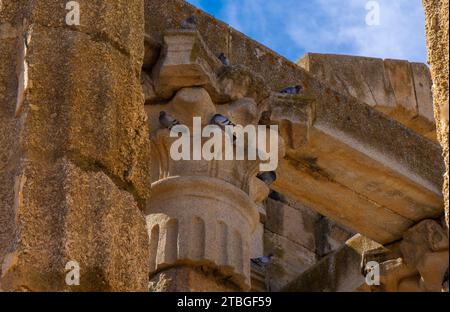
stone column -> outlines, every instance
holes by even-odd
[[[152,195],[145,211],[150,240],[150,258],[151,280],[150,289],[168,291],[193,290],[248,290],[250,286],[250,243],[251,235],[259,221],[259,215],[255,201],[261,200],[261,193],[267,194],[266,185],[255,177],[258,172],[259,162],[246,160],[173,160],[169,152],[176,138],[170,138],[168,129],[155,129],[152,133],[153,164],[157,166],[158,176],[151,188]],[[149,116],[158,115],[158,111],[163,110],[186,125],[192,125],[192,116],[201,117],[203,127],[208,124],[214,114],[220,110],[237,121],[244,121],[243,113],[236,110],[238,108],[251,115],[252,108],[256,108],[256,104],[251,98],[227,105],[215,106],[204,88],[181,88],[170,103],[148,107]],[[183,283],[176,282],[180,275],[187,280]],[[200,143],[204,144],[207,139],[203,138]],[[190,137],[192,143],[194,138],[191,132]]]
[[[156,275],[153,279],[161,283],[161,273],[174,267],[181,267],[186,272],[198,271],[204,273],[188,279],[188,284],[176,286],[174,290],[247,290],[250,285],[250,236],[259,220],[254,204],[248,195],[238,188],[220,179],[204,176],[179,176],[161,180],[152,184],[152,190],[155,195],[151,200],[147,212],[147,224],[150,236],[150,245],[151,253],[150,257],[151,269]]]
[[[144,216],[140,210],[149,193],[150,150],[142,90],[139,79],[144,50],[144,9],[142,0],[122,1],[77,0],[79,11],[73,5],[66,10],[66,1],[56,0],[39,1],[7,0],[0,3],[0,262],[0,289],[7,291],[146,291],[148,284],[148,240]],[[66,274],[74,267],[69,262],[79,264],[80,284],[67,283]],[[65,16],[72,11],[80,16],[80,25],[67,25]]]
[[[446,170],[443,189],[445,209],[445,217],[448,228],[449,222],[449,128],[449,87],[448,83],[449,77],[449,4],[449,0],[423,0],[423,4],[426,18],[426,31],[428,51],[428,62],[430,66],[433,82],[434,113],[436,122],[438,138],[443,148],[443,154],[446,166]]]
[[[145,85],[153,90],[145,93],[151,96],[146,107],[151,127],[153,182],[151,189],[152,196],[145,211],[150,240],[150,291],[233,291],[250,289],[250,245],[251,235],[259,222],[259,215],[256,204],[269,194],[267,186],[256,177],[260,161],[247,159],[239,160],[174,160],[170,155],[171,146],[177,138],[170,138],[169,130],[157,125],[159,113],[163,111],[189,128],[190,148],[193,144],[193,117],[201,117],[201,127],[209,125],[213,116],[218,113],[225,115],[237,125],[257,125],[260,115],[260,105],[266,88],[254,74],[239,66],[223,66],[204,43],[197,31],[171,30],[166,33],[160,60],[147,75]],[[197,144],[201,147],[210,138],[202,138]]]

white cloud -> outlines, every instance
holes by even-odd
[[[426,49],[424,29],[424,17],[421,0],[376,0],[380,5],[380,26],[369,26],[365,23],[367,12],[365,6],[368,0],[222,0],[223,9],[218,17],[224,20],[236,28],[282,54],[292,59],[299,58],[304,52],[336,53],[377,57],[407,59],[413,61],[426,62]],[[199,0],[192,0],[191,2],[199,2]],[[208,6],[203,1],[203,7]]]
[[[342,53],[376,57],[406,59],[425,62],[426,54],[424,27],[424,18],[420,0],[379,0],[380,8],[380,26],[368,26],[365,21],[366,16],[369,12],[365,10],[366,0],[329,1],[319,0],[317,2],[320,15],[312,15],[312,26],[317,29],[310,27],[301,27],[294,17],[290,16],[287,26],[287,31],[293,41],[299,46],[311,52],[336,53]],[[319,25],[321,20],[326,25]]]

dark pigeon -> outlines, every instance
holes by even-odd
[[[193,16],[191,16],[189,17],[181,23],[181,28],[184,29],[188,29],[192,30],[196,29],[197,25],[197,21],[195,17]]]
[[[170,130],[171,130],[173,126],[180,125],[180,122],[166,113],[165,111],[161,111],[159,117],[159,121],[161,125],[162,126]]]
[[[218,58],[222,63],[225,66],[230,66],[230,62],[227,57],[226,57],[224,53],[221,53],[218,57]]]
[[[442,284],[443,289],[448,292],[449,288],[449,268],[447,268],[446,272],[445,272]]]
[[[224,130],[225,130],[225,126],[235,126],[235,124],[231,122],[228,118],[220,114],[215,114],[217,115],[214,115],[211,121],[211,123],[219,126],[220,127]]]
[[[251,259],[251,262],[256,265],[261,267],[265,267],[272,263],[273,254],[269,254],[268,256],[264,256],[257,258],[255,258]]]
[[[274,171],[268,171],[266,172],[262,172],[257,175],[257,179],[258,178],[264,182],[269,186],[274,183],[277,178],[276,172]]]
[[[268,197],[273,200],[281,202],[286,203],[286,198],[281,194],[273,190],[271,190]]]
[[[300,85],[298,85],[294,86],[288,87],[280,91],[280,93],[284,94],[297,95],[301,92],[302,88]]]
[[[215,114],[211,120],[211,123],[218,126],[223,130],[221,131],[225,131],[225,127],[228,126],[233,126],[233,127],[237,126],[226,117],[220,114],[216,114],[216,116]],[[233,143],[235,143],[237,138],[236,137],[234,134],[232,139],[233,141]]]

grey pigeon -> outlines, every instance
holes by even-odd
[[[268,256],[264,256],[257,258],[252,258],[251,261],[254,264],[261,267],[265,267],[269,265],[272,262],[273,254],[269,254]]]
[[[448,292],[449,288],[449,268],[447,268],[446,272],[445,272],[442,284],[443,289]]]
[[[237,126],[226,117],[220,114],[215,114],[211,120],[211,123],[219,126],[222,130],[223,131],[225,131],[225,127],[228,126]],[[237,138],[235,137],[237,136],[233,135],[233,143],[235,143]]]
[[[181,23],[181,28],[184,29],[188,29],[192,30],[196,29],[197,23],[195,16],[191,16],[189,17]]]
[[[286,198],[281,194],[273,190],[271,190],[268,197],[273,200],[281,202],[286,203]]]
[[[257,179],[258,178],[264,182],[269,186],[274,183],[277,178],[276,172],[274,171],[265,171],[267,172],[262,172],[257,175]]]
[[[225,126],[235,126],[235,124],[231,122],[228,118],[220,114],[215,114],[217,115],[214,115],[211,121],[211,123],[219,126],[220,127],[224,130],[225,130]]]
[[[166,113],[165,111],[161,111],[159,117],[159,121],[161,125],[162,126],[170,130],[171,130],[173,126],[180,125],[180,122]]]
[[[280,91],[280,93],[285,94],[298,95],[302,89],[303,88],[299,85],[295,85],[297,86],[291,86],[284,89]]]
[[[222,63],[222,64],[226,66],[230,66],[230,62],[227,57],[226,57],[224,53],[220,53],[220,56],[219,54],[218,58]]]

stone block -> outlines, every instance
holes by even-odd
[[[240,289],[225,279],[219,277],[211,271],[206,268],[176,267],[169,270],[163,271],[152,277],[149,283],[149,290],[152,292],[201,292],[205,291],[210,292],[238,292]]]
[[[387,59],[384,61],[384,65],[386,72],[386,74],[390,82],[392,88],[394,92],[395,98],[396,106],[400,106],[409,111],[414,115],[417,115],[418,111],[414,88],[414,82],[410,64],[408,61]]]
[[[89,0],[78,0],[80,13],[80,26],[70,26],[66,24],[66,15],[70,12],[66,8],[66,1],[55,0],[34,2],[29,6],[28,19],[30,23],[34,23],[52,28],[64,29],[82,33],[87,35],[94,41],[99,43],[108,45],[123,54],[130,57],[132,63],[135,70],[140,70],[144,53],[144,43],[142,39],[144,19],[143,9],[143,0],[119,0],[115,1]],[[136,76],[139,72],[135,71]]]
[[[196,30],[173,30],[167,32],[164,38],[164,50],[158,63],[153,70],[153,77],[156,92],[162,99],[169,99],[180,89],[186,87],[204,87],[212,94],[218,94],[218,87],[216,77],[216,73],[222,65],[216,56],[210,52]]]
[[[424,64],[420,63],[411,63],[411,68],[413,76],[416,98],[417,98],[418,112],[419,116],[426,118],[431,123],[435,124],[432,91],[432,85],[433,85],[430,72],[428,67]]]
[[[294,242],[284,237],[266,230],[264,236],[264,245],[265,253],[268,254],[273,253],[274,255],[273,261],[267,268],[267,274],[269,291],[281,291],[283,287],[296,278],[300,274],[313,265],[316,261],[316,256],[313,252]]]
[[[299,149],[309,141],[310,130],[313,125],[315,118],[315,104],[313,100],[301,96],[297,96],[274,94],[269,100],[268,110],[270,114],[270,124],[278,124],[280,135],[289,149]]]
[[[383,59],[374,58],[329,54],[307,53],[297,63],[302,67],[318,79],[324,82],[334,90],[344,95],[354,97],[371,106],[382,106],[394,108],[396,104],[394,93],[391,86],[388,78],[385,73]]]
[[[417,268],[426,289],[430,291],[441,291],[445,273],[448,268],[449,255],[448,251],[449,247],[448,231],[444,229],[434,220],[424,220],[405,232],[400,247],[406,263],[410,266]]]
[[[148,197],[149,182],[148,175],[150,160],[148,130],[141,86],[135,65],[128,57],[111,46],[94,40],[89,36],[83,33],[65,29],[48,28],[37,25],[33,29],[33,39],[29,47],[27,60],[29,67],[30,90],[25,99],[31,105],[25,108],[27,115],[27,123],[23,132],[23,146],[29,153],[29,157],[36,158],[42,157],[52,159],[65,153],[89,166],[95,163],[105,168],[109,173],[130,186],[143,198]]]
[[[297,209],[283,203],[268,199],[266,206],[267,214],[266,229],[287,239],[297,244],[298,244],[312,252],[315,252],[316,248],[315,226],[318,217],[311,211]]]
[[[352,238],[342,247],[328,255],[312,266],[283,288],[282,291],[303,292],[349,292],[354,291],[364,284],[364,277],[361,273],[361,263],[363,254],[367,251],[380,247],[380,245],[358,234]]]

